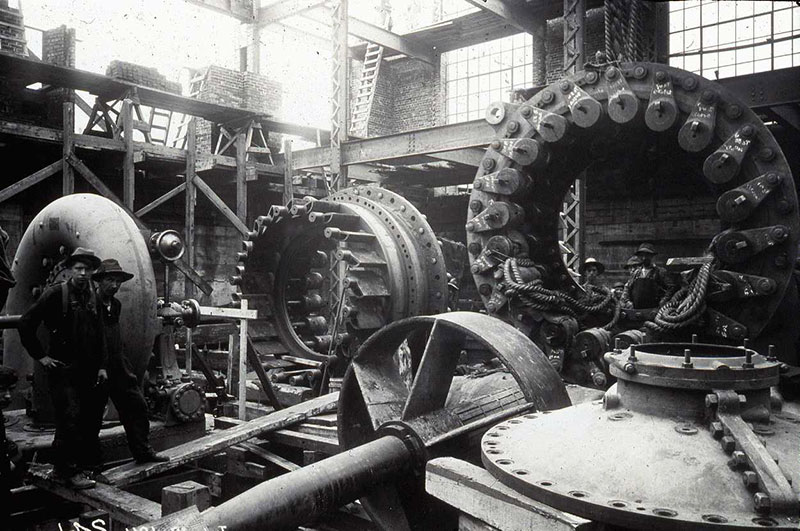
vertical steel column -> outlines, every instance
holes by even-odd
[[[585,254],[585,234],[584,217],[585,181],[581,176],[575,182],[565,196],[561,214],[562,228],[562,253],[567,268],[573,273],[577,271]],[[584,40],[585,36],[585,0],[564,0],[564,13],[563,22],[564,38],[563,42],[564,52],[564,75],[572,74],[582,70],[585,60]]]
[[[288,139],[283,140],[284,160],[284,179],[283,202],[284,205],[288,205],[293,198],[293,188],[292,179],[293,175],[292,162],[292,140]]]
[[[347,167],[342,164],[342,143],[346,141],[349,128],[349,93],[348,0],[335,0],[333,3],[332,20],[332,112],[330,154],[331,190],[335,192],[347,186]],[[344,273],[344,263],[335,258],[335,253],[331,252],[330,258],[331,264],[330,274],[331,284],[330,310],[331,314],[329,321],[332,330],[338,328],[337,316],[344,289],[343,279]]]
[[[347,177],[347,167],[342,165],[341,152],[341,143],[347,140],[349,108],[349,60],[348,37],[348,0],[336,0],[333,5],[332,18],[332,75],[333,79],[332,88],[331,157],[330,165],[331,169],[331,187],[334,192],[346,187]]]

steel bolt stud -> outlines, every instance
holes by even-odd
[[[488,171],[493,169],[495,165],[495,161],[493,159],[489,158],[484,158],[481,163],[483,168]]]
[[[717,421],[713,421],[710,426],[710,430],[713,438],[716,439],[721,439],[724,434],[724,428],[721,422]]]
[[[635,364],[630,362],[624,365],[624,369],[626,373],[631,374],[631,375],[636,374],[637,370]]]
[[[655,80],[660,83],[666,82],[667,78],[667,74],[663,71],[657,71],[655,75]]]
[[[773,362],[777,361],[777,357],[775,354],[775,345],[769,345],[768,348],[768,361]]]
[[[698,341],[698,335],[696,334],[692,334],[691,338],[691,342],[694,344],[696,344]]]
[[[720,443],[723,451],[729,454],[733,452],[736,448],[736,444],[734,438],[726,435],[720,439]]]
[[[754,505],[757,512],[764,513],[769,513],[771,506],[771,501],[769,496],[765,493],[761,492],[757,492],[754,496]]]
[[[744,471],[743,474],[743,482],[745,486],[749,489],[755,489],[758,485],[758,478],[757,474],[753,471]]]
[[[633,362],[638,361],[638,360],[636,356],[636,346],[632,344],[629,348],[630,352],[629,354],[628,361]]]
[[[685,349],[684,352],[684,360],[682,366],[684,368],[693,368],[693,364],[691,360],[691,350],[689,349]]]
[[[615,338],[614,349],[614,353],[617,354],[621,353],[621,339],[619,338]]]
[[[525,118],[530,118],[533,114],[533,108],[529,106],[523,106],[520,110],[521,115]]]
[[[744,452],[736,450],[737,451],[733,451],[732,456],[736,465],[742,467],[740,466],[745,466],[748,464],[746,455]]]
[[[502,144],[501,141],[497,140],[495,140],[491,142],[490,146],[492,149],[499,150],[502,148]]]
[[[745,138],[751,138],[755,133],[755,128],[751,125],[745,125],[741,130],[741,135]]]

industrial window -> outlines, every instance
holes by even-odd
[[[491,101],[510,101],[511,91],[531,86],[533,77],[532,40],[530,34],[519,34],[445,53],[442,58],[445,65],[445,91],[447,124],[482,118]]]
[[[800,66],[800,8],[794,2],[778,1],[752,1],[721,2],[705,1],[670,2],[670,65],[689,70],[711,80],[796,66]]]

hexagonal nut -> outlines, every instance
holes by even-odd
[[[729,436],[723,436],[720,441],[721,446],[724,452],[731,454],[736,448],[736,443],[733,437]]]
[[[721,439],[724,434],[724,428],[721,422],[717,421],[713,421],[710,426],[710,430],[714,439]]]
[[[719,399],[717,395],[712,393],[710,393],[705,396],[705,404],[706,408],[711,408],[717,405],[719,401]]]
[[[755,493],[753,498],[754,502],[755,510],[762,513],[768,513],[771,508],[771,499],[766,493],[760,492]]]
[[[758,485],[758,478],[757,474],[753,471],[745,471],[743,474],[743,482],[745,486],[749,489],[755,489]]]

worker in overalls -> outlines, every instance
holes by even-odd
[[[653,257],[657,254],[653,245],[649,243],[642,243],[638,248],[635,254],[642,264],[632,267],[630,277],[623,289],[620,301],[621,306],[625,308],[644,309],[655,308],[659,306],[660,302],[666,291],[666,274],[664,270],[653,263]]]
[[[107,353],[101,315],[91,283],[91,275],[100,264],[100,260],[92,250],[79,247],[62,264],[72,275],[68,281],[50,286],[21,317],[19,331],[21,342],[28,353],[47,370],[48,389],[55,410],[56,430],[53,443],[54,461],[53,479],[75,489],[93,488],[95,482],[86,477],[80,467],[85,449],[96,445],[92,428],[96,423],[97,408],[92,404],[96,388],[107,380]],[[42,322],[49,332],[49,347],[46,351],[37,336],[37,330]]]
[[[124,352],[120,327],[121,303],[115,296],[123,283],[133,278],[133,274],[124,271],[116,259],[103,260],[93,277],[103,319],[106,342],[108,350],[108,385],[99,387],[94,403],[99,413],[93,417],[98,421],[93,430],[99,434],[103,410],[110,396],[118,412],[125,431],[129,448],[136,463],[159,462],[169,461],[168,457],[155,453],[149,442],[149,431],[148,408],[139,383]],[[100,448],[91,448],[89,455],[91,468],[98,472],[100,461]]]

